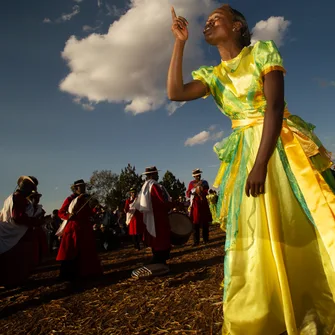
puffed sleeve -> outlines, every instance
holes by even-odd
[[[198,80],[200,81],[206,86],[207,90],[206,95],[202,98],[207,98],[211,93],[212,82],[213,72],[213,66],[203,66],[199,68],[199,69],[192,72],[192,76],[194,80]]]
[[[258,41],[254,47],[254,52],[255,62],[262,76],[266,76],[265,75],[272,71],[281,71],[286,74],[286,71],[283,65],[283,60],[281,55],[276,45],[273,41]]]

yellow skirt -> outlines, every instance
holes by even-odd
[[[218,214],[227,233],[224,281],[224,318],[223,335],[279,335],[286,331],[288,335],[317,334],[327,335],[335,334],[335,268],[335,196],[319,172],[314,167],[295,133],[284,123],[280,141],[269,162],[264,194],[255,198],[244,195],[245,180],[252,168],[256,157],[262,134],[262,125],[257,125],[233,133],[231,143],[224,143],[221,157],[230,157],[222,164],[218,180],[221,184]]]

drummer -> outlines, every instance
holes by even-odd
[[[158,183],[158,169],[153,165],[152,167],[147,167],[142,175],[146,176],[146,180],[138,196],[138,197],[134,207],[143,213],[143,219],[145,227],[144,237],[147,245],[152,248],[153,257],[150,264],[166,264],[166,262],[169,258],[171,249],[170,234],[171,234],[168,216],[169,209],[172,209],[172,204],[170,196],[163,186]]]

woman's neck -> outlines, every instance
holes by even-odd
[[[223,61],[227,61],[232,59],[239,55],[242,49],[243,48],[234,41],[230,41],[218,45],[217,47],[221,58]]]

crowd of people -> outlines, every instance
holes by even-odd
[[[170,256],[171,245],[170,236],[170,227],[168,215],[171,212],[180,212],[188,216],[194,225],[194,247],[200,244],[200,229],[203,229],[203,242],[208,243],[209,239],[208,230],[216,204],[214,200],[207,201],[213,194],[212,190],[208,193],[209,189],[207,181],[201,179],[201,169],[195,169],[192,174],[195,179],[190,182],[186,195],[190,199],[186,201],[185,195],[181,195],[176,199],[172,199],[164,187],[158,183],[158,170],[154,167],[148,167],[143,174],[146,178],[140,192],[134,188],[129,189],[129,198],[122,204],[123,210],[117,208],[113,211],[103,207],[91,196],[86,191],[86,183],[82,179],[75,181],[71,187],[72,194],[67,198],[59,209],[54,209],[51,215],[47,215],[40,203],[41,195],[38,191],[38,179],[32,176],[21,176],[17,183],[17,190],[6,199],[0,215],[0,266],[3,270],[0,276],[0,286],[14,286],[24,283],[34,268],[43,262],[47,257],[57,253],[56,259],[60,264],[59,279],[73,281],[81,278],[101,275],[103,271],[99,261],[98,252],[112,250],[119,248],[127,241],[131,239],[135,249],[151,248],[153,257],[150,263],[165,265]]]

